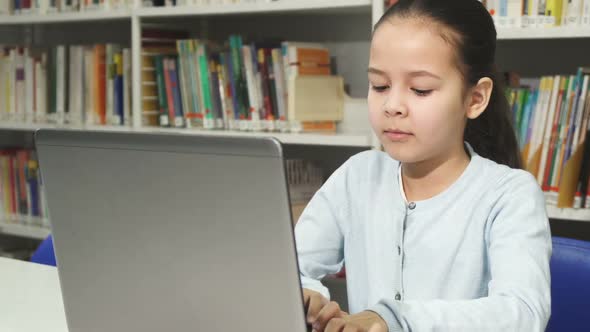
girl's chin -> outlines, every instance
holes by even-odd
[[[402,163],[413,163],[418,162],[422,160],[417,153],[415,149],[409,149],[405,147],[397,145],[388,144],[384,146],[385,152],[393,159]]]

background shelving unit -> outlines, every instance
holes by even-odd
[[[371,30],[385,10],[383,0],[291,0],[233,5],[215,5],[200,7],[142,8],[137,0],[133,9],[108,12],[61,13],[45,15],[0,16],[0,44],[23,43],[42,46],[59,44],[116,42],[131,47],[133,75],[132,82],[132,107],[133,127],[97,126],[62,126],[43,124],[0,123],[0,145],[18,145],[31,146],[33,131],[38,128],[64,128],[88,130],[175,133],[194,135],[273,136],[285,144],[288,157],[316,159],[328,159],[323,162],[327,175],[351,155],[365,149],[378,148],[379,144],[368,124],[366,100],[366,71]],[[345,105],[345,120],[340,123],[337,134],[307,134],[234,132],[143,127],[141,121],[141,88],[140,66],[141,30],[147,26],[165,26],[190,30],[191,35],[219,40],[224,39],[231,33],[239,32],[255,38],[281,36],[285,39],[321,42],[328,46],[335,60],[338,73],[344,77],[348,94]],[[523,76],[573,72],[577,66],[588,64],[585,56],[590,50],[590,27],[559,27],[555,28],[498,28],[498,64],[501,69],[520,71]],[[548,207],[548,214],[557,230],[576,224],[576,234],[585,233],[582,237],[590,239],[590,211]],[[0,233],[39,240],[48,234],[48,229],[32,226],[24,226],[0,221]]]

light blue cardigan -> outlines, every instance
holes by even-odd
[[[457,181],[442,193],[428,200],[406,204],[401,192],[397,172],[399,163],[383,152],[371,151],[361,153],[353,157],[337,170],[317,193],[303,213],[295,229],[302,285],[330,297],[328,291],[319,281],[327,274],[337,273],[345,260],[350,313],[368,310],[376,312],[388,323],[389,331],[527,331],[543,332],[550,316],[550,283],[549,262],[551,254],[551,237],[543,194],[532,175],[524,171],[511,169],[479,156],[467,145],[472,157],[468,167]]]

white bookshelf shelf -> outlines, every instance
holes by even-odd
[[[548,204],[547,209],[548,217],[551,219],[570,220],[577,221],[590,222],[590,209],[584,209],[562,208],[558,208],[554,206],[549,206]]]
[[[17,223],[3,221],[0,221],[0,234],[10,235],[15,236],[41,240],[46,238],[50,233],[50,229],[39,226],[27,225]]]
[[[116,11],[93,11],[83,12],[61,13],[38,15],[31,14],[29,15],[0,15],[0,25],[20,25],[37,24],[56,23],[77,22],[100,21],[106,21],[126,19],[130,19],[132,16],[132,10],[118,10]]]
[[[113,126],[62,126],[47,124],[28,124],[0,123],[0,130],[17,130],[32,131],[42,128],[59,128],[77,130],[90,130],[116,132],[164,133],[170,133],[192,135],[215,136],[272,137],[277,138],[281,143],[288,144],[326,146],[371,147],[371,137],[369,134],[355,133],[339,133],[335,134],[305,133],[298,134],[286,133],[262,132],[245,132],[235,131],[213,130],[185,129],[150,127],[136,128]]]
[[[502,40],[536,39],[553,39],[576,38],[590,38],[590,26],[579,26],[575,27],[561,27],[539,28],[497,28],[497,39]]]
[[[251,3],[201,6],[152,7],[136,9],[136,12],[139,17],[163,17],[186,16],[211,15],[244,14],[254,13],[287,12],[300,12],[307,13],[340,11],[355,12],[362,10],[370,11],[372,2],[369,0],[298,0],[296,1],[282,1],[263,3]]]

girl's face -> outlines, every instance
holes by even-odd
[[[368,101],[370,121],[373,129],[388,154],[393,158],[404,163],[415,163],[429,160],[463,150],[463,136],[468,108],[464,82],[456,62],[457,56],[452,45],[441,36],[440,25],[430,24],[421,19],[393,18],[381,25],[374,34],[371,46],[368,75],[369,83]]]

